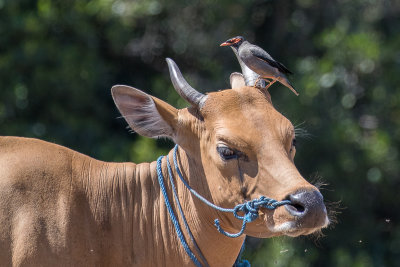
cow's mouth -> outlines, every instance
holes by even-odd
[[[270,231],[276,234],[277,235],[286,235],[292,237],[296,237],[302,235],[308,235],[320,230],[321,228],[325,228],[329,223],[329,219],[327,217],[324,225],[310,228],[306,228],[301,225],[301,223],[295,221],[291,221],[272,226],[273,227],[268,227]]]
[[[314,211],[310,212],[310,208],[294,201],[292,204],[288,204],[283,207],[272,214],[271,219],[267,219],[266,223],[270,231],[279,235],[281,234],[294,237],[301,235],[307,235],[326,227],[329,225],[329,221],[326,210],[325,206],[321,207],[321,209],[317,212]]]

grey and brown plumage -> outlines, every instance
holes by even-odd
[[[284,85],[294,92],[297,96],[298,94],[294,88],[289,81],[287,77],[288,74],[292,74],[292,72],[288,69],[281,63],[275,60],[265,51],[261,48],[248,42],[242,36],[238,36],[230,39],[220,45],[221,46],[230,46],[237,54],[239,59],[250,69],[259,75],[261,79],[268,80],[270,83],[266,86],[266,90],[270,86],[277,81]],[[257,81],[253,84],[256,85]],[[272,79],[270,82],[268,79]]]

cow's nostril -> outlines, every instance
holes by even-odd
[[[297,203],[293,203],[292,201],[292,204],[286,205],[285,206],[289,213],[294,216],[301,217],[303,214],[304,216],[305,208],[303,205]]]
[[[293,203],[295,204],[290,204],[290,207],[287,208],[293,209],[296,213],[297,212],[301,213],[305,211],[305,210],[304,206],[303,206],[299,204]]]
[[[302,190],[288,196],[287,199],[291,201],[291,204],[285,206],[288,212],[292,215],[299,218],[308,217],[326,217],[326,210],[325,206],[323,202],[323,198],[319,191],[314,190],[308,191]]]

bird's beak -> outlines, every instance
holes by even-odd
[[[223,42],[225,43],[220,44],[220,46],[228,46],[232,45],[232,44],[228,42]]]

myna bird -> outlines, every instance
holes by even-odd
[[[298,94],[297,92],[290,83],[286,76],[288,74],[292,74],[292,72],[286,68],[283,64],[275,60],[265,51],[261,48],[248,42],[242,36],[238,36],[230,39],[220,45],[221,46],[230,46],[238,54],[240,59],[245,63],[248,68],[252,70],[256,73],[260,75],[260,79],[264,79],[269,81],[269,83],[265,89],[268,89],[271,85],[277,81],[284,85],[294,92],[297,96]],[[254,85],[256,86],[258,79]],[[272,79],[270,82],[268,79]]]

